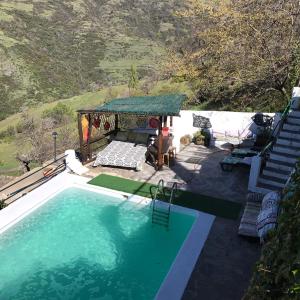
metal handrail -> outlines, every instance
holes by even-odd
[[[59,174],[66,169],[66,165],[64,162],[56,167],[54,172],[50,175],[46,177],[39,178],[39,179],[17,190],[9,194],[8,195],[6,199],[3,200],[6,201],[11,198],[20,193],[28,188],[37,184],[40,184],[34,188],[34,189],[38,187],[47,182]],[[64,168],[60,171],[58,170],[62,168],[62,167]],[[21,196],[22,197],[24,194],[21,195]],[[16,200],[17,200],[16,198],[13,202]]]
[[[171,195],[169,201],[170,204],[172,204],[174,196],[174,190],[176,194],[178,189],[177,184],[177,182],[174,182],[171,189]]]
[[[267,152],[271,149],[276,141],[278,133],[279,133],[282,128],[285,121],[289,113],[289,112],[291,105],[291,100],[285,108],[283,112],[280,120],[276,125],[272,131],[272,132],[266,146],[264,148],[260,153],[259,156],[261,157],[265,156]],[[275,134],[276,130],[277,130],[277,132],[276,136],[272,136]],[[277,127],[279,127],[278,130],[277,129]]]
[[[60,161],[66,157],[68,155],[65,155],[55,160],[43,167],[42,167],[26,176],[16,181],[9,185],[4,187],[5,188],[0,189],[0,193],[10,188],[11,187],[12,187],[18,183],[19,183],[35,174],[39,172],[53,164],[59,161]]]
[[[156,187],[156,190],[155,195],[153,200],[156,200],[157,198],[158,192],[160,192],[161,191],[165,199],[165,193],[164,184],[164,180],[162,179],[160,179]]]

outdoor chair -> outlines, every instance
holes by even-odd
[[[154,166],[155,170],[157,170],[158,166],[158,138],[156,138],[156,139],[152,145],[148,146],[146,154],[146,162],[148,162],[152,165]],[[163,137],[162,151],[164,159],[165,159],[167,155],[167,163],[169,167],[170,154],[169,151],[171,146],[172,140],[170,137]]]
[[[257,224],[257,219],[261,209],[261,203],[263,199],[264,195],[259,193],[249,193],[247,196],[247,200],[243,214],[238,231],[239,236],[240,235],[254,237],[258,237]]]
[[[221,169],[224,171],[232,171],[235,166],[243,165],[244,166],[250,166],[251,164],[251,157],[257,155],[257,152],[249,149],[234,149],[231,154],[225,157],[224,158],[220,163]]]

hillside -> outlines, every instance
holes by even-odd
[[[0,120],[13,113],[18,112],[20,108],[43,102],[43,103],[69,97],[90,91],[94,91],[104,86],[127,83],[131,65],[136,65],[140,78],[158,76],[160,63],[165,54],[166,46],[176,41],[181,42],[181,38],[187,31],[187,26],[173,14],[182,6],[182,1],[176,0],[165,0],[161,1],[147,0],[134,1],[112,0],[102,1],[90,0],[11,0],[9,1],[0,1]]]

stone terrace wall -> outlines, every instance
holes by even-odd
[[[200,128],[193,127],[193,114],[200,115],[204,117],[209,118],[212,126],[211,131],[214,136],[219,135],[227,136],[236,137],[242,138],[247,136],[251,132],[255,133],[257,127],[250,118],[256,114],[254,113],[240,112],[218,111],[192,111],[182,110],[180,113],[181,117],[173,117],[173,132],[174,138],[173,143],[175,147],[179,150],[180,146],[180,138],[187,134],[193,135]],[[279,119],[280,114],[275,114],[275,124]],[[266,113],[271,116],[274,116],[274,113]]]

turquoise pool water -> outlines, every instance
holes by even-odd
[[[172,212],[168,231],[163,227],[151,224],[151,215],[149,207],[142,206],[129,201],[124,201],[108,196],[77,188],[70,188],[60,193],[14,226],[0,235],[0,299],[48,299],[153,299],[188,233],[194,221],[194,217]]]

